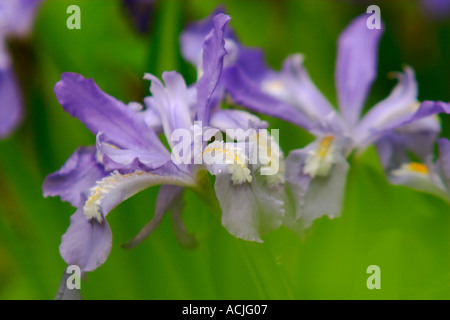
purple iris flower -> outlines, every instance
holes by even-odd
[[[304,148],[292,151],[286,160],[286,178],[293,197],[294,207],[285,214],[285,225],[299,231],[310,226],[315,219],[324,215],[335,217],[341,213],[348,168],[347,157],[352,151],[362,152],[367,146],[393,131],[404,131],[407,137],[411,140],[419,136],[428,144],[420,147],[427,151],[430,144],[440,131],[440,127],[433,115],[442,112],[450,112],[450,107],[447,103],[427,101],[421,103],[417,102],[417,85],[413,70],[406,65],[402,73],[393,74],[399,81],[389,96],[372,107],[366,114],[362,115],[362,111],[371,86],[376,76],[378,43],[383,31],[382,29],[368,29],[366,22],[370,15],[363,15],[356,18],[343,32],[339,38],[335,77],[339,107],[338,112],[314,84],[303,64],[303,56],[299,54],[292,55],[286,59],[280,72],[271,70],[264,62],[262,53],[256,49],[248,49],[238,43],[232,31],[228,32],[229,53],[226,57],[221,82],[224,92],[229,93],[233,102],[253,111],[280,118],[304,128],[316,136],[316,140]],[[194,49],[204,26],[210,23],[210,17],[187,28],[181,39],[184,57],[193,63],[199,62]],[[249,51],[253,53],[251,63],[246,63]]]
[[[8,136],[18,125],[22,121],[23,113],[22,100],[19,88],[7,48],[7,37],[21,37],[26,35],[29,31],[39,4],[43,0],[2,0],[0,3],[0,139]]]
[[[126,105],[103,92],[93,81],[72,73],[64,73],[54,89],[58,100],[66,112],[82,121],[90,131],[97,136],[96,146],[78,148],[61,169],[47,177],[43,185],[44,196],[60,196],[62,200],[70,202],[78,210],[72,215],[70,226],[62,238],[60,249],[61,256],[70,265],[78,265],[83,272],[92,271],[105,262],[111,250],[112,234],[106,219],[108,213],[120,203],[143,189],[160,184],[154,219],[126,246],[131,247],[139,243],[157,227],[166,211],[170,210],[175,221],[175,229],[182,233],[183,242],[191,242],[181,221],[182,197],[183,188],[190,188],[200,194],[204,193],[201,172],[209,171],[216,176],[215,188],[221,209],[223,226],[232,234],[247,240],[260,241],[260,236],[280,226],[283,213],[282,182],[275,177],[267,178],[260,174],[261,166],[247,164],[247,158],[252,156],[252,148],[240,148],[248,142],[231,143],[227,145],[222,141],[206,142],[221,129],[212,129],[210,115],[212,97],[220,78],[223,58],[225,54],[223,32],[230,18],[220,13],[214,19],[213,28],[206,37],[203,46],[203,74],[194,86],[187,87],[182,76],[173,71],[163,73],[164,84],[157,78],[149,74],[144,77],[151,81],[151,96],[145,99],[146,110],[136,103]],[[225,155],[229,163],[211,162],[205,164],[177,163],[158,138],[156,131],[163,131],[172,150],[177,147],[172,136],[179,130],[194,132],[198,127],[196,120],[203,122],[204,129],[211,129],[209,135],[203,135],[199,150],[192,153],[191,158],[201,155],[207,158],[219,154]],[[257,118],[246,113],[222,110],[217,117],[221,119],[223,124],[234,126],[247,121],[247,126]],[[269,157],[283,158],[276,144],[270,144]]]

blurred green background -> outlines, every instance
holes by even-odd
[[[245,45],[263,47],[271,66],[278,69],[286,55],[298,52],[305,53],[307,67],[314,82],[331,101],[335,103],[334,70],[337,36],[354,17],[366,11],[368,3],[360,1],[259,1],[241,0],[219,1],[157,1],[152,17],[150,31],[144,35],[137,34],[125,14],[120,0],[48,0],[42,6],[29,40],[13,40],[9,43],[26,102],[26,120],[9,139],[0,142],[0,299],[53,299],[65,266],[58,251],[61,236],[68,227],[73,208],[57,198],[43,199],[40,187],[46,175],[58,169],[79,145],[92,145],[96,139],[81,123],[64,112],[53,95],[53,87],[62,72],[72,71],[94,79],[103,90],[125,102],[142,100],[148,93],[149,82],[141,80],[145,71],[160,76],[163,70],[179,70],[190,84],[195,80],[195,69],[182,60],[177,37],[187,22],[205,17],[221,2],[232,17],[231,24]],[[317,220],[303,241],[289,229],[281,228],[264,237],[264,244],[246,242],[230,236],[191,191],[185,194],[186,206],[183,217],[188,229],[199,239],[199,246],[191,251],[181,248],[174,238],[169,218],[141,245],[131,250],[122,249],[120,245],[136,234],[152,217],[158,188],[152,188],[140,193],[119,206],[107,217],[114,234],[112,254],[104,265],[88,275],[88,281],[82,283],[82,294],[85,299],[450,299],[450,206],[439,199],[388,183],[380,167],[375,151],[370,149],[360,157],[352,159],[342,217],[334,220],[324,218]],[[416,70],[421,99],[450,101],[450,18],[437,20],[425,13],[419,1],[378,1],[386,28],[379,48],[379,73],[366,107],[387,96],[396,82],[385,77],[391,71],[400,71],[404,62]],[[280,143],[286,155],[290,150],[304,146],[313,138],[301,129],[276,119],[270,119],[272,128],[280,128]],[[381,290],[370,290],[366,288],[367,266],[376,264],[381,268]],[[66,7],[75,3],[81,7],[81,30],[68,30]],[[442,115],[443,136],[450,137],[450,119]]]

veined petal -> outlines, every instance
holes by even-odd
[[[12,70],[11,69],[8,61],[1,61],[2,60],[8,60],[8,56],[2,57],[2,54],[6,55],[7,53],[0,53],[0,139],[7,137],[19,124],[21,122],[23,115],[22,116],[23,111],[22,100],[19,91],[18,85]]]
[[[164,154],[168,154],[167,150],[159,140],[155,133],[147,126],[143,118],[130,108],[121,102],[101,91],[92,79],[86,79],[80,75],[72,73],[63,73],[60,80],[55,86],[54,90],[59,102],[63,107],[66,112],[75,117],[85,124],[87,128],[95,134],[102,132],[108,142],[123,148],[134,148],[151,150],[158,153]]]
[[[261,237],[269,232],[278,228],[281,224],[284,213],[283,202],[281,195],[278,195],[276,191],[265,188],[257,179],[252,179],[251,183],[246,182],[239,184],[234,183],[228,174],[216,174],[215,190],[222,212],[222,223],[229,233],[241,239],[252,241],[262,242]]]
[[[91,187],[95,185],[96,181],[100,180],[108,174],[107,170],[100,164],[96,160],[96,151],[94,146],[89,147],[80,147],[74,152],[60,169],[54,173],[47,176],[42,186],[44,197],[53,196],[60,196],[61,200],[69,202],[76,207],[80,205],[81,203],[83,193],[88,192]]]
[[[235,143],[224,143],[216,140],[205,148],[203,153],[205,165],[211,173],[216,176],[215,187],[216,194],[222,211],[222,223],[227,230],[236,237],[251,241],[261,241],[261,236],[279,227],[284,213],[284,198],[283,189],[284,179],[278,179],[279,175],[283,176],[284,171],[270,172],[276,176],[262,174],[261,163],[249,163],[249,157],[253,157],[252,153],[259,150],[254,145],[265,145],[258,141]],[[281,151],[277,152],[277,147],[273,143],[265,148],[270,148],[269,157],[283,156]],[[264,159],[263,164],[270,164],[270,159]],[[278,166],[283,169],[283,164]]]
[[[333,123],[325,123],[329,119],[331,114],[336,114],[336,111],[325,97],[317,88],[311,79],[303,64],[303,57],[300,53],[288,57],[284,62],[282,71],[279,77],[269,81],[263,82],[264,91],[274,96],[279,98],[289,104],[298,109],[304,114],[315,122],[320,123],[322,122],[321,127],[325,127],[334,132],[342,132],[344,127],[342,120],[338,114],[334,119]]]
[[[301,226],[302,231],[311,226],[314,220],[326,215],[330,218],[334,218],[340,216],[342,209],[346,183],[346,178],[349,167],[347,162],[339,150],[333,152],[331,164],[323,174],[312,175],[306,170],[311,153],[311,148],[317,148],[312,144],[304,148],[292,151],[289,155],[286,161],[286,178],[295,202],[295,219],[291,221],[286,220],[288,227]]]
[[[151,151],[145,150],[124,149],[120,149],[103,142],[97,138],[97,146],[101,159],[100,159],[104,166],[109,170],[122,170],[130,172],[138,170],[149,172],[161,167],[171,160],[170,157],[162,156]]]
[[[203,68],[203,73],[198,81],[196,86],[197,90],[197,120],[202,121],[204,126],[209,125],[210,113],[214,102],[212,98],[218,84],[222,72],[224,56],[228,53],[225,49],[225,41],[224,39],[227,25],[231,18],[228,16],[223,14],[219,14],[213,17],[213,28],[209,34],[207,35],[203,44],[202,62]]]
[[[195,182],[193,178],[186,174],[178,170],[178,168],[169,161],[165,166],[151,172],[138,171],[122,174],[117,171],[112,172],[111,174],[98,181],[91,189],[84,206],[84,212],[86,219],[90,220],[94,219],[101,223],[108,213],[119,204],[140,191],[147,188],[155,185],[168,184],[189,187],[195,186]]]
[[[368,94],[377,72],[377,65],[378,43],[384,29],[370,29],[366,26],[369,15],[363,14],[352,21],[351,23],[341,34],[338,41],[338,47],[335,78],[339,105],[342,114],[349,127],[353,128],[356,124],[359,118]]]
[[[81,206],[71,217],[70,227],[62,237],[62,241],[59,248],[61,256],[67,264],[79,266],[82,271],[93,271],[105,262],[110,253],[112,245],[112,234],[109,224],[105,221],[99,222],[95,220],[88,221],[83,213],[83,209]]]

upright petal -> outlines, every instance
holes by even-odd
[[[209,125],[211,108],[213,103],[212,98],[218,84],[222,72],[224,56],[228,53],[225,49],[225,41],[224,39],[226,27],[231,18],[229,16],[222,14],[218,14],[213,19],[213,28],[206,38],[203,44],[203,54],[202,59],[203,69],[203,73],[197,83],[197,120],[202,121],[204,126]]]
[[[75,117],[85,124],[87,128],[95,134],[102,132],[108,142],[119,147],[126,148],[132,148],[152,150],[162,154],[167,154],[168,152],[159,140],[155,133],[146,125],[144,118],[140,116],[134,111],[123,103],[101,91],[92,79],[86,79],[80,75],[72,73],[62,73],[60,81],[56,84],[54,89],[56,97],[66,112]]]
[[[242,106],[255,112],[279,118],[286,121],[293,123],[307,130],[310,130],[319,126],[315,122],[298,109],[289,104],[262,91],[260,86],[255,83],[237,66],[233,66],[225,69],[223,72],[224,83],[234,102]]]
[[[188,61],[192,64],[197,67],[201,63],[202,47],[206,37],[214,27],[214,17],[219,14],[224,14],[225,10],[219,6],[206,18],[197,22],[189,24],[182,33],[180,37],[180,41],[181,51],[184,59]],[[234,34],[231,28],[226,28],[224,37],[229,38],[235,38]]]
[[[83,196],[83,194],[88,192],[90,188],[94,186],[96,182],[109,174],[102,165],[97,162],[96,157],[96,150],[94,146],[90,147],[79,147],[69,158],[61,168],[61,169],[47,176],[42,186],[44,197],[53,196],[60,196],[61,200],[66,201],[76,207],[80,206]]]
[[[376,76],[377,70],[377,59],[379,38],[382,34],[382,29],[369,29],[366,22],[370,15],[364,14],[355,19],[351,23],[341,34],[338,41],[338,47],[335,78],[339,105],[342,114],[349,127],[352,128],[356,125],[372,84]]]
[[[153,96],[146,98],[146,105],[150,105],[158,114],[162,124],[165,135],[170,144],[172,143],[171,138],[172,132],[176,129],[189,129],[193,122],[191,115],[191,106],[196,102],[191,100],[193,97],[189,92],[189,91],[182,76],[173,70],[172,72],[164,72],[162,76],[165,83],[165,88],[163,85],[156,77],[150,74],[145,74],[145,79],[150,80],[151,84],[150,90]]]

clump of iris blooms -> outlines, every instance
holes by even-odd
[[[378,44],[384,28],[378,29],[368,29],[366,24],[369,14],[363,14],[353,20],[339,36],[335,75],[339,110],[335,109],[327,99],[313,83],[304,65],[304,57],[300,54],[294,54],[285,60],[281,71],[272,70],[266,64],[261,50],[246,47],[239,43],[232,29],[225,33],[229,37],[225,39],[229,52],[225,59],[223,75],[219,84],[222,88],[223,94],[228,93],[234,103],[250,110],[285,120],[304,128],[316,137],[315,141],[303,148],[291,151],[286,160],[286,177],[288,186],[293,197],[294,206],[285,215],[284,224],[296,231],[301,232],[310,226],[315,219],[325,215],[331,218],[339,216],[342,210],[343,200],[347,173],[349,166],[346,159],[354,152],[361,153],[370,145],[392,132],[403,132],[408,140],[421,139],[421,155],[427,154],[440,131],[440,125],[435,115],[442,112],[450,113],[450,104],[439,101],[417,101],[418,89],[413,69],[406,65],[402,73],[391,73],[399,82],[387,98],[377,103],[366,114],[361,113],[373,82],[376,76]],[[185,59],[196,65],[200,73],[198,40],[210,24],[212,16],[187,27],[180,39]],[[214,14],[223,10],[218,8]]]
[[[178,226],[181,222],[182,194],[186,188],[194,190],[208,204],[214,203],[216,196],[221,210],[223,226],[234,236],[251,241],[262,241],[261,236],[279,227],[284,213],[283,202],[284,179],[282,170],[274,177],[262,174],[262,164],[249,162],[264,140],[260,135],[252,140],[225,142],[217,139],[210,141],[211,136],[219,137],[216,133],[234,126],[246,125],[242,129],[267,127],[267,123],[246,112],[231,110],[212,110],[211,101],[221,76],[223,58],[225,54],[224,29],[230,18],[225,14],[214,16],[212,28],[203,41],[203,74],[196,83],[188,87],[181,75],[174,71],[162,73],[164,84],[152,74],[144,77],[151,81],[151,96],[145,99],[145,109],[137,103],[125,104],[101,91],[94,81],[77,74],[65,73],[55,87],[55,93],[64,110],[81,121],[97,137],[96,146],[78,148],[61,169],[47,177],[43,185],[44,196],[60,196],[62,200],[70,202],[76,209],[67,232],[63,236],[59,252],[68,265],[78,265],[83,272],[93,271],[105,262],[110,252],[112,243],[112,232],[105,218],[113,208],[136,193],[151,186],[160,185],[154,218],[138,235],[127,243],[126,247],[133,247],[146,238],[159,223],[169,209]],[[172,150],[176,147],[172,136],[177,129],[186,132],[205,131],[200,148],[192,153],[188,159],[193,159],[200,155],[210,160],[203,163],[187,162],[176,162],[169,151],[158,138],[157,132],[163,132]],[[270,142],[269,162],[284,158],[277,144],[267,137]],[[183,226],[175,229],[182,243],[193,243]],[[215,176],[215,194],[210,189],[209,180],[204,178],[207,171]],[[213,160],[217,154],[226,156],[225,162]],[[202,123],[203,129],[197,124]]]
[[[265,64],[262,50],[244,47],[228,25],[230,18],[219,8],[210,17],[187,27],[180,38],[183,56],[197,67],[198,81],[188,87],[182,76],[175,71],[163,72],[162,81],[148,73],[144,79],[151,81],[150,96],[144,99],[144,105],[132,101],[127,105],[104,93],[93,81],[72,73],[65,73],[55,87],[55,94],[66,112],[80,120],[96,137],[96,146],[78,148],[61,169],[47,177],[43,186],[44,196],[59,196],[76,208],[67,231],[63,236],[60,251],[67,264],[79,266],[83,272],[93,271],[105,262],[111,250],[112,232],[106,220],[107,215],[119,204],[143,189],[160,184],[154,217],[126,246],[130,248],[144,240],[159,224],[169,210],[175,222],[175,235],[184,246],[192,246],[195,242],[182,223],[183,192],[190,188],[215,212],[220,209],[222,224],[230,234],[245,240],[262,242],[261,237],[283,224],[299,233],[310,226],[316,218],[326,215],[331,218],[340,215],[349,165],[346,160],[351,153],[361,152],[375,142],[385,168],[394,169],[393,176],[400,177],[403,166],[391,164],[400,159],[393,151],[391,141],[413,148],[420,156],[427,157],[441,129],[435,114],[450,111],[450,106],[445,102],[417,101],[417,86],[413,70],[406,65],[403,73],[393,74],[399,81],[389,96],[362,115],[362,110],[376,74],[378,43],[383,30],[369,30],[366,26],[366,15],[358,16],[339,36],[336,69],[336,86],[338,93],[339,111],[332,106],[311,80],[303,64],[303,55],[288,56],[281,71],[274,71]],[[243,110],[221,108],[222,102],[229,96],[235,105],[292,122],[309,131],[317,138],[306,147],[292,151],[286,159],[274,138],[255,131],[269,126],[266,122]],[[182,153],[189,161],[176,161],[172,154],[179,149],[178,130],[189,133],[192,152]],[[228,129],[255,132],[251,137],[234,135],[226,143],[218,132],[229,134]],[[265,175],[263,164],[279,163],[275,174]],[[441,161],[435,165],[440,175],[448,176]],[[158,137],[160,133],[164,134],[171,150],[167,149]],[[250,162],[262,149],[266,152],[260,161]],[[214,192],[209,184],[207,172],[215,177]],[[441,195],[446,183],[444,178],[439,186]],[[196,132],[202,133],[196,148]],[[390,136],[401,137],[386,141]],[[409,165],[415,168],[425,168],[418,165]],[[195,162],[200,157],[205,162]]]

